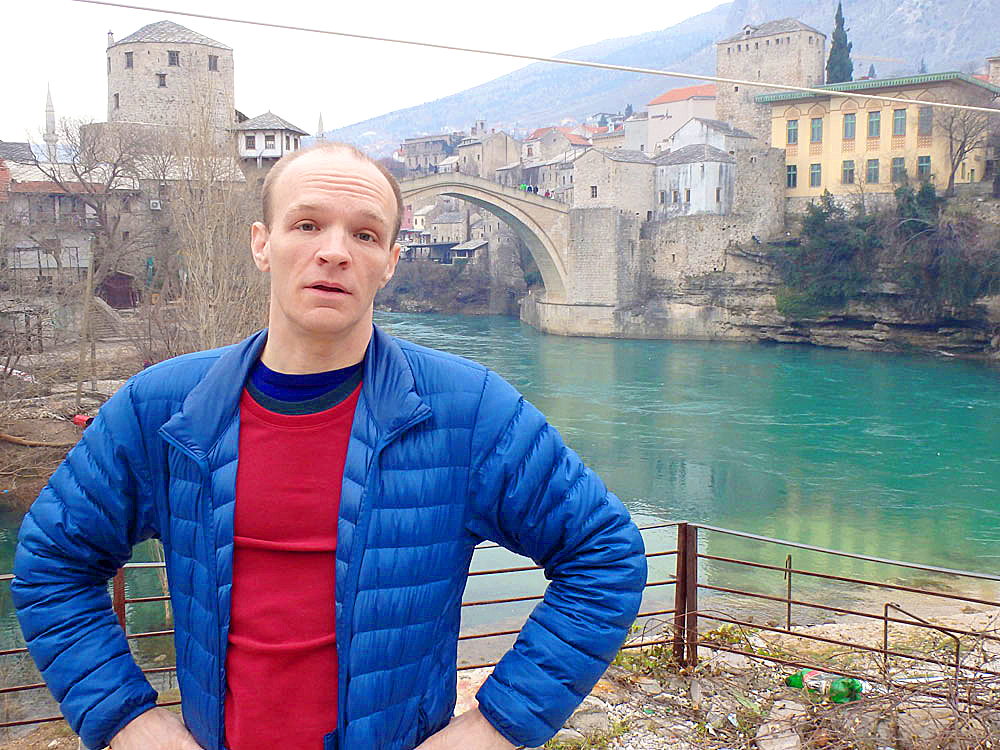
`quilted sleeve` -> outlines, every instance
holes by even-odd
[[[534,609],[511,650],[505,654],[476,696],[483,714],[499,732],[516,745],[539,746],[554,735],[595,684],[617,652],[637,614],[646,577],[643,541],[624,506],[563,442],[562,438],[538,411],[498,376],[487,374],[473,434],[468,530],[537,561],[549,581],[543,600]]]
[[[131,656],[125,636],[113,612],[107,589],[107,581],[131,555],[132,545],[156,533],[141,433],[129,383],[107,402],[32,505],[21,526],[14,564],[13,598],[28,648],[69,724],[90,748],[102,748],[123,725],[155,704],[156,694]]]

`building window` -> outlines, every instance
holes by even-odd
[[[660,204],[664,204],[666,195],[665,191],[659,191],[659,202]]]
[[[528,157],[532,157],[533,155],[533,150],[531,146],[528,146],[527,149],[527,155]]]
[[[856,113],[848,113],[844,115],[843,126],[843,140],[852,140],[855,138],[856,128]]]
[[[787,165],[786,170],[786,188],[797,188],[797,169],[796,165]]]
[[[598,196],[598,188],[596,185],[592,185],[591,187],[590,185],[591,198],[597,198]]]
[[[290,148],[290,137],[287,135],[285,135],[284,140],[284,147],[286,151],[291,149]]]
[[[133,68],[133,52],[129,51],[130,52],[125,52],[125,68],[129,69]]]
[[[299,137],[295,137],[294,141],[295,145],[295,148],[298,149],[300,140]]]
[[[218,55],[208,55],[208,71],[218,71]]]
[[[679,190],[673,190],[672,193],[672,201],[675,205],[676,204],[680,202],[680,195]]]
[[[896,109],[893,114],[893,128],[892,132],[893,136],[905,136],[906,132],[906,109]]]
[[[823,124],[823,118],[811,118],[811,133],[810,138],[811,142],[816,143],[822,142]]]
[[[179,51],[168,51],[168,66],[180,66],[180,56]]]
[[[891,180],[895,183],[901,183],[905,181],[906,177],[905,162],[903,157],[895,157],[892,159],[891,170]]]
[[[119,109],[120,101],[118,92],[113,95],[113,101],[114,109]]]
[[[821,186],[821,164],[817,163],[810,164],[810,187],[817,187]]]
[[[853,184],[855,180],[855,162],[852,160],[844,160],[842,167],[842,184]]]
[[[167,83],[166,81],[167,77],[166,74],[157,74],[157,83],[158,87],[163,88],[167,87]]]
[[[691,199],[691,190],[686,188],[685,193],[685,203],[690,203]]]
[[[929,156],[918,156],[917,162],[918,176],[923,179],[927,179],[931,177],[931,157]]]
[[[245,135],[245,146],[247,150],[255,150],[256,148],[255,135]]]
[[[793,145],[798,143],[798,120],[788,120],[786,129],[787,137],[786,141],[788,145]]]
[[[918,136],[931,136],[933,129],[933,107],[920,107],[918,111]]]
[[[879,181],[879,159],[869,159],[867,162],[867,172],[866,181],[870,184],[877,184]]]
[[[716,190],[716,201],[717,203],[721,202],[721,187],[717,187]]]
[[[110,73],[112,65],[110,56],[107,59],[107,72]]]
[[[880,138],[880,112],[876,111],[868,113],[868,138]]]
[[[264,149],[275,149],[275,136],[272,134],[266,134],[264,137]]]

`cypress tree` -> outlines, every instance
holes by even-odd
[[[844,17],[842,11],[842,4],[839,2],[835,18],[836,24],[832,36],[831,48],[826,69],[826,82],[830,84],[851,81],[853,77],[853,63],[850,57],[852,45],[848,40],[844,24]]]

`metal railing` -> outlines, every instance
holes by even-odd
[[[676,547],[646,552],[647,560],[675,557],[671,574],[663,575],[661,565],[651,563],[642,609],[636,618],[642,636],[623,645],[624,651],[667,645],[677,666],[695,667],[699,662],[699,648],[738,654],[796,668],[816,668],[850,677],[870,677],[833,665],[800,658],[785,658],[774,653],[759,654],[755,649],[704,637],[715,626],[722,625],[841,647],[873,656],[888,676],[891,660],[906,660],[950,670],[957,679],[962,671],[962,636],[1000,643],[998,635],[933,624],[892,601],[871,594],[868,598],[875,611],[796,597],[792,581],[816,582],[827,589],[837,585],[848,585],[886,594],[899,592],[949,604],[976,605],[1000,608],[1000,600],[890,582],[888,574],[879,580],[849,576],[792,566],[792,554],[779,555],[786,549],[892,568],[1000,585],[1000,576],[912,563],[840,551],[701,524],[686,522],[664,522],[640,527],[647,541],[657,532],[676,528]],[[793,629],[793,609],[804,611],[882,621],[881,643],[859,643]],[[924,628],[941,634],[955,643],[954,656],[947,661],[926,654],[910,653],[890,647],[890,624]],[[128,633],[127,606],[169,601],[169,595],[127,597],[124,579],[127,571],[165,567],[162,562],[126,564],[111,583],[113,607],[129,641],[172,635],[172,629]],[[700,552],[699,545],[716,536],[753,542],[764,558],[771,554],[775,563]],[[744,589],[728,581],[727,568],[780,574],[774,593]],[[542,600],[542,594],[524,594],[484,599],[471,598],[460,605],[464,608],[517,605]],[[775,621],[763,625],[745,614],[752,604],[780,607],[784,614],[783,628]],[[458,638],[461,644],[517,635],[519,627],[477,632],[463,631]],[[533,564],[472,570],[470,579],[542,570]],[[62,720],[59,715],[0,721],[0,729]],[[0,686],[0,697],[46,687],[40,682]],[[699,596],[726,599],[724,611],[699,605]],[[487,658],[477,662],[460,664],[459,671],[495,666],[496,660]],[[26,654],[26,648],[0,649],[0,659]],[[144,667],[145,674],[176,672],[176,666]],[[670,599],[658,591],[673,585],[673,606],[664,606]],[[975,673],[1000,677],[1000,673],[979,666]],[[494,543],[479,546],[476,553],[500,547]],[[13,576],[0,574],[0,584],[9,583]],[[715,567],[708,582],[705,569],[709,563]],[[180,702],[172,699],[159,705],[174,705]],[[647,628],[642,625],[658,622],[659,627]]]

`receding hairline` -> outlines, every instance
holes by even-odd
[[[262,189],[262,206],[263,222],[269,230],[273,221],[272,196],[276,184],[290,164],[302,157],[312,153],[347,154],[362,163],[366,163],[374,167],[386,180],[395,199],[396,205],[396,214],[390,246],[395,244],[400,229],[403,210],[403,202],[400,188],[394,176],[381,164],[352,144],[336,142],[323,142],[286,154],[277,161],[264,178]]]

